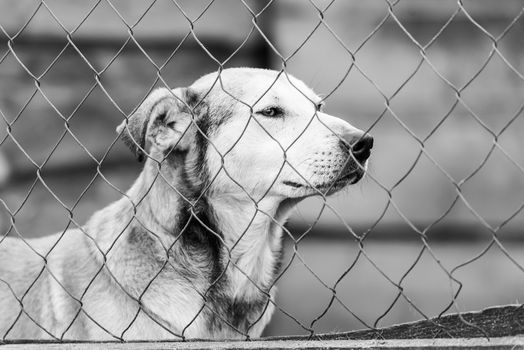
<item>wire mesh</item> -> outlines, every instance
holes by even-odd
[[[13,254],[18,271],[32,280],[15,286],[9,270],[0,275],[2,290],[15,312],[2,317],[0,332],[3,340],[22,339],[111,339],[116,340],[168,338],[182,340],[194,337],[221,337],[247,339],[260,335],[273,310],[302,333],[312,336],[318,333],[316,326],[336,307],[354,320],[358,328],[377,329],[400,303],[407,304],[414,317],[428,320],[432,317],[404,285],[428,257],[446,277],[448,296],[436,315],[463,310],[457,301],[464,289],[459,273],[496,250],[520,273],[524,272],[518,252],[509,248],[500,233],[508,226],[518,225],[524,204],[520,196],[510,214],[492,220],[465,189],[497,154],[511,164],[516,178],[524,177],[521,154],[512,150],[523,145],[504,144],[504,135],[512,128],[518,130],[524,104],[520,98],[510,117],[495,126],[476,110],[467,92],[481,77],[496,60],[514,84],[514,91],[523,91],[522,54],[507,50],[506,37],[520,33],[524,8],[521,3],[507,1],[509,19],[496,35],[487,28],[491,25],[475,18],[477,7],[461,0],[440,5],[448,10],[425,41],[417,38],[402,14],[417,6],[410,2],[379,0],[372,5],[381,15],[378,21],[363,25],[367,33],[349,45],[329,22],[336,1],[302,3],[314,17],[303,39],[292,36],[293,46],[287,53],[280,49],[275,21],[286,8],[277,1],[235,3],[249,22],[248,30],[221,56],[198,31],[210,10],[226,5],[212,0],[191,15],[183,1],[171,0],[163,4],[183,22],[183,35],[155,43],[155,37],[140,37],[141,24],[161,1],[150,1],[133,20],[115,0],[96,0],[71,24],[58,15],[52,1],[41,0],[24,9],[15,27],[0,23],[3,46],[0,66],[15,67],[32,86],[0,106],[5,131],[0,141],[0,153],[9,147],[27,163],[25,172],[15,173],[5,184],[28,184],[28,188],[14,200],[0,199],[4,216],[2,226],[0,270],[15,266],[7,254]],[[321,204],[311,223],[302,224],[301,230],[292,230],[262,204],[287,166],[312,188],[317,188],[287,157],[313,122],[321,122],[317,105],[291,77],[291,64],[320,31],[338,48],[343,64],[333,86],[322,96],[327,105],[351,76],[358,76],[375,94],[372,116],[363,128],[366,133],[385,135],[380,129],[383,122],[393,123],[414,146],[415,155],[395,181],[386,181],[371,169],[366,173],[367,184],[387,199],[361,231],[348,223],[347,216],[326,197],[329,190],[316,189],[315,195]],[[192,117],[181,138],[193,128],[207,151],[218,155],[219,171],[211,175],[198,194],[173,185],[166,173],[175,150],[160,158],[149,155],[145,145],[132,138],[132,146],[145,156],[149,182],[137,193],[125,192],[123,180],[110,179],[108,171],[123,166],[117,151],[123,134],[132,133],[130,121],[156,87],[177,88],[166,70],[190,45],[195,61],[218,73],[212,85],[250,112],[248,122],[224,153],[213,141],[209,127],[198,116],[210,89],[192,104],[173,92],[166,96],[175,104],[182,104]],[[264,194],[258,199],[227,166],[229,154],[238,148],[249,125],[254,125],[277,144],[284,160]],[[278,81],[286,81],[315,107],[304,128],[290,144],[282,145],[258,117],[255,105],[273,90]],[[355,254],[331,284],[316,270],[301,248],[328,211],[356,247]],[[484,137],[486,150],[473,168],[457,176],[432,151],[431,143],[459,110]],[[421,224],[409,216],[396,198],[399,189],[421,163],[438,173],[452,189],[451,199]],[[487,240],[479,251],[453,265],[443,262],[429,234],[459,206],[464,207]],[[458,20],[473,27],[478,39],[487,42],[489,49],[463,82],[439,68],[441,60],[431,52]],[[407,69],[406,78],[384,87],[367,67],[367,48],[379,34],[394,30],[400,33],[406,43],[402,49],[416,51],[416,63]],[[405,119],[395,104],[420,75],[427,80],[430,73],[445,88],[449,103],[422,137],[416,125]],[[256,268],[244,272],[246,265],[239,253],[254,239],[248,233],[262,216],[271,230],[282,230],[286,243],[282,264],[270,282],[262,284]],[[370,249],[369,241],[393,212],[418,243],[415,255],[401,274],[392,276]],[[233,240],[204,214],[214,182],[225,175],[252,204],[241,220],[247,224]],[[256,64],[269,61],[276,70],[274,80],[255,102],[247,102],[223,81],[223,72],[245,52],[253,52]],[[67,218],[65,228],[51,238],[47,247],[18,227],[25,208],[37,191],[45,191],[61,208],[59,214]],[[377,278],[394,290],[393,296],[373,318],[356,310],[366,302],[341,296],[340,287],[365,262]],[[95,97],[109,104],[124,126],[102,152],[93,152],[98,133],[108,134],[95,128],[89,141],[73,126],[87,100]],[[113,212],[114,237],[104,238],[96,234],[104,222],[83,223],[76,211],[96,182],[102,181],[110,191],[124,198],[120,203],[133,214],[127,218],[108,206],[104,211]],[[299,264],[327,293],[327,299],[305,301],[300,309],[308,315],[305,320],[276,298],[275,289]],[[197,275],[191,264],[179,265],[180,245],[195,226],[201,239],[219,250],[223,258],[221,269],[212,272],[204,286]],[[157,183],[165,184],[180,197],[179,232],[167,238],[144,221],[143,208],[166,210],[149,204],[159,198],[154,188]],[[149,85],[138,100],[115,95],[111,72],[120,58],[130,55],[146,62]],[[63,126],[45,156],[34,157],[28,149],[39,142],[38,137],[19,134],[17,127],[35,111],[34,104],[51,111]],[[91,250],[93,266],[75,271],[86,274],[81,280],[56,269],[82,265],[71,261],[61,267],[51,263],[73,231],[81,234]],[[50,75],[64,74],[62,85],[77,69],[92,77],[67,112],[59,105],[72,94],[57,97],[46,83]],[[173,318],[172,309],[163,310],[151,296],[158,296],[159,282],[165,283],[167,274],[191,290],[178,295],[188,309]],[[78,34],[97,10],[112,14],[122,35],[116,41],[100,35],[90,41]],[[49,179],[53,172],[86,175],[90,178],[74,201],[65,201]],[[55,35],[40,48],[29,48],[38,36],[30,27],[34,21],[52,23]],[[130,240],[137,230],[144,231],[140,239],[144,252],[132,252],[141,259],[149,252],[148,260],[128,260],[119,245]],[[68,158],[57,167],[50,166],[65,141],[82,152],[83,161]],[[231,294],[241,293],[232,280],[253,294],[254,300],[227,299],[224,289],[232,288]],[[32,59],[50,45],[55,48],[46,65],[37,69]],[[77,63],[62,73],[54,72],[67,55],[74,55]],[[114,291],[116,303],[102,302],[100,283]],[[383,152],[383,158],[401,157],[397,151],[376,148],[371,159]],[[85,49],[107,45],[102,61]],[[0,160],[0,181],[8,176],[8,162]],[[57,300],[68,301],[59,314],[52,307]],[[150,53],[162,45],[165,55],[161,60]],[[308,303],[322,306],[319,312],[307,313]],[[34,292],[46,295],[52,300],[35,300]],[[89,323],[89,334],[78,331]],[[12,92],[7,87],[1,94],[8,97]],[[341,323],[336,330],[349,330]],[[152,261],[145,271],[143,261]],[[351,152],[345,163],[355,159]],[[122,282],[121,276],[135,276]],[[434,186],[429,180],[423,186]],[[481,201],[490,201],[481,194]],[[331,132],[344,142],[337,132]]]

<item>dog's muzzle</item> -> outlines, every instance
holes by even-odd
[[[364,175],[366,171],[366,163],[371,154],[371,150],[373,147],[374,140],[372,136],[366,134],[353,137],[350,140],[344,139],[339,140],[339,151],[333,160],[329,160],[328,168],[332,167],[333,162],[343,164],[339,170],[331,174],[328,179],[313,181],[308,184],[291,181],[282,181],[286,185],[295,188],[308,188],[317,191],[319,190],[328,195],[334,193],[348,185],[357,183]],[[321,163],[315,166],[323,169],[325,165]]]

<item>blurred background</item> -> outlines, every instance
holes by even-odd
[[[65,230],[72,216],[81,225],[96,210],[119,198],[137,176],[141,167],[116,137],[115,128],[155,85],[187,86],[197,78],[220,67],[247,66],[286,69],[326,98],[326,112],[343,118],[376,137],[369,176],[358,185],[326,201],[315,197],[300,204],[288,226],[299,244],[287,237],[283,273],[278,283],[277,310],[265,335],[344,331],[417,320],[447,312],[474,310],[496,305],[521,302],[524,289],[524,179],[524,44],[524,3],[516,0],[471,0],[462,2],[442,0],[292,1],[153,1],[3,0],[0,9],[0,235],[35,237]]]

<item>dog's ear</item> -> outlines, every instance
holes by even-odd
[[[117,133],[120,134],[124,142],[134,153],[137,157],[139,161],[143,161],[147,153],[151,154],[154,149],[164,153],[168,152],[175,148],[178,149],[185,149],[189,146],[188,137],[186,137],[187,131],[191,124],[191,114],[185,101],[186,89],[182,88],[171,90],[164,88],[160,88],[153,91],[138,108],[136,112],[122,122],[116,129]]]

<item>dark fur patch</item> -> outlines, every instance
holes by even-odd
[[[221,241],[223,235],[219,232],[211,210],[208,205],[206,200],[203,198],[198,201],[192,211],[189,203],[185,203],[182,207],[177,217],[178,227],[177,235],[179,235],[182,248],[186,253],[194,257],[204,257],[208,263],[209,270],[205,273],[209,278],[209,283],[213,283],[222,272],[222,261],[221,254],[223,249]]]
[[[192,197],[198,198],[200,194],[195,192],[205,189],[209,183],[209,172],[206,165],[206,155],[208,146],[211,127],[212,122],[209,113],[209,107],[208,105],[197,92],[190,88],[186,88],[184,91],[184,96],[185,104],[182,108],[182,111],[191,115],[192,119],[196,126],[196,130],[194,135],[196,159],[195,169],[191,169],[192,173],[199,177],[200,183],[199,188],[195,188],[194,184],[190,183],[186,168],[185,175],[185,180],[192,190]]]
[[[190,88],[186,88],[184,94],[186,104],[193,109],[198,108],[201,102],[201,98],[199,94],[197,92]]]
[[[215,332],[221,332],[224,330],[239,332],[246,337],[250,329],[261,316],[265,309],[268,301],[268,297],[261,293],[260,297],[253,301],[248,302],[244,300],[233,299],[225,294],[219,292],[215,292],[210,296],[209,301],[206,305],[209,308],[205,311],[208,315],[207,319],[209,329],[211,329]]]
[[[208,113],[200,117],[196,122],[198,129],[195,136],[196,152],[198,152],[197,157],[196,163],[196,167],[197,173],[201,180],[203,185],[202,189],[206,188],[209,183],[210,179],[209,174],[209,170],[206,165],[206,157],[209,141],[208,141],[210,126],[210,119]]]

